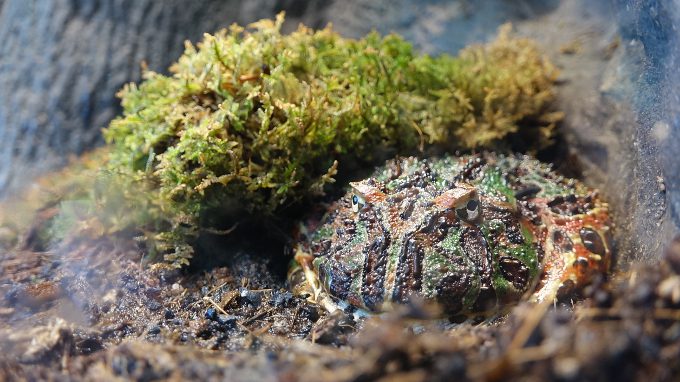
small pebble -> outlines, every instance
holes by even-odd
[[[148,309],[152,311],[156,311],[162,308],[162,304],[156,301],[150,301],[147,305]]]
[[[261,297],[260,293],[255,292],[247,289],[245,288],[241,288],[240,293],[240,295],[244,302],[254,307],[258,307],[261,303],[262,298]]]
[[[174,283],[170,288],[170,294],[174,296],[178,296],[182,294],[185,290],[179,283]]]
[[[11,305],[15,305],[17,302],[19,298],[19,296],[21,292],[21,287],[17,285],[12,285],[8,291],[6,292],[4,297],[7,302]]]
[[[175,318],[175,314],[172,310],[168,309],[166,309],[164,315],[165,319],[169,319],[168,320]]]
[[[231,327],[235,327],[237,321],[237,317],[232,315],[227,315],[221,314],[217,316],[216,321],[221,325]]]
[[[289,291],[283,292],[275,291],[272,296],[272,304],[276,307],[281,307],[286,305],[291,301],[293,297],[292,293],[288,292]]]
[[[144,290],[144,292],[148,298],[155,298],[159,297],[161,293],[161,289],[156,287],[150,287]]]
[[[571,357],[565,357],[563,358],[559,358],[555,360],[553,366],[555,374],[561,378],[567,380],[571,380],[577,378],[580,367],[578,359]]]
[[[154,326],[150,328],[149,327],[148,334],[155,335],[160,333],[161,329],[159,326]]]
[[[216,318],[217,314],[216,310],[213,308],[208,308],[205,312],[205,318],[210,320],[214,320]]]

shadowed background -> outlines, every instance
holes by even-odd
[[[78,155],[102,143],[100,131],[121,110],[115,94],[125,82],[138,81],[142,60],[153,70],[163,72],[183,52],[183,40],[198,41],[203,32],[211,32],[234,23],[245,24],[287,11],[285,30],[290,31],[300,23],[317,28],[332,22],[336,30],[347,37],[359,37],[374,29],[382,33],[398,32],[424,53],[455,53],[466,44],[488,40],[500,24],[512,20],[518,33],[536,39],[561,69],[558,106],[567,116],[562,126],[568,154],[558,158],[582,169],[586,184],[597,186],[612,203],[621,258],[652,258],[680,226],[680,141],[678,52],[677,29],[679,1],[667,0],[540,1],[536,0],[442,1],[386,1],[352,0],[338,1],[262,0],[240,1],[192,0],[0,0],[0,183],[0,197],[18,193],[40,174],[64,165],[72,155]]]

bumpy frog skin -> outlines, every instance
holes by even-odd
[[[447,314],[490,314],[525,297],[537,301],[551,300],[588,283],[594,274],[607,272],[611,258],[610,227],[607,204],[599,200],[597,192],[574,180],[557,175],[546,165],[526,156],[500,156],[487,154],[426,160],[411,158],[393,160],[371,178],[351,184],[352,190],[332,205],[320,225],[311,228],[298,246],[295,259],[299,265],[289,275],[297,290],[308,290],[313,300],[324,303],[327,309],[349,305],[371,312],[382,312],[392,304],[405,302],[413,295],[439,302]]]

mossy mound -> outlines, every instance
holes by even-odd
[[[272,20],[261,20],[245,29],[238,26],[205,37],[196,47],[189,43],[169,76],[147,71],[141,84],[129,84],[119,93],[125,112],[103,132],[112,149],[108,169],[151,185],[152,198],[162,205],[173,226],[217,227],[221,224],[209,216],[222,216],[236,210],[263,216],[275,214],[286,206],[323,191],[325,185],[333,181],[342,157],[370,163],[376,152],[412,153],[434,144],[453,150],[493,146],[509,134],[525,129],[539,145],[547,142],[559,113],[550,112],[556,70],[529,40],[509,37],[509,27],[502,28],[497,39],[490,44],[465,48],[457,57],[445,56],[433,57],[415,54],[411,44],[396,35],[380,36],[376,32],[358,40],[342,38],[329,27],[315,32],[302,26],[289,36],[280,34],[283,14]]]

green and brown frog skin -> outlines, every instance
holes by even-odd
[[[368,312],[383,312],[393,304],[406,302],[413,295],[439,302],[447,315],[490,315],[524,298],[536,301],[550,301],[588,283],[594,274],[607,272],[611,259],[610,224],[607,204],[599,199],[597,192],[572,179],[565,178],[551,171],[549,166],[527,156],[515,155],[506,156],[487,153],[457,157],[451,156],[429,160],[402,158],[390,161],[372,177],[350,185],[352,190],[331,206],[321,223],[314,227],[310,226],[296,249],[295,264],[288,276],[296,291],[308,291],[312,299],[331,310],[350,305]]]

